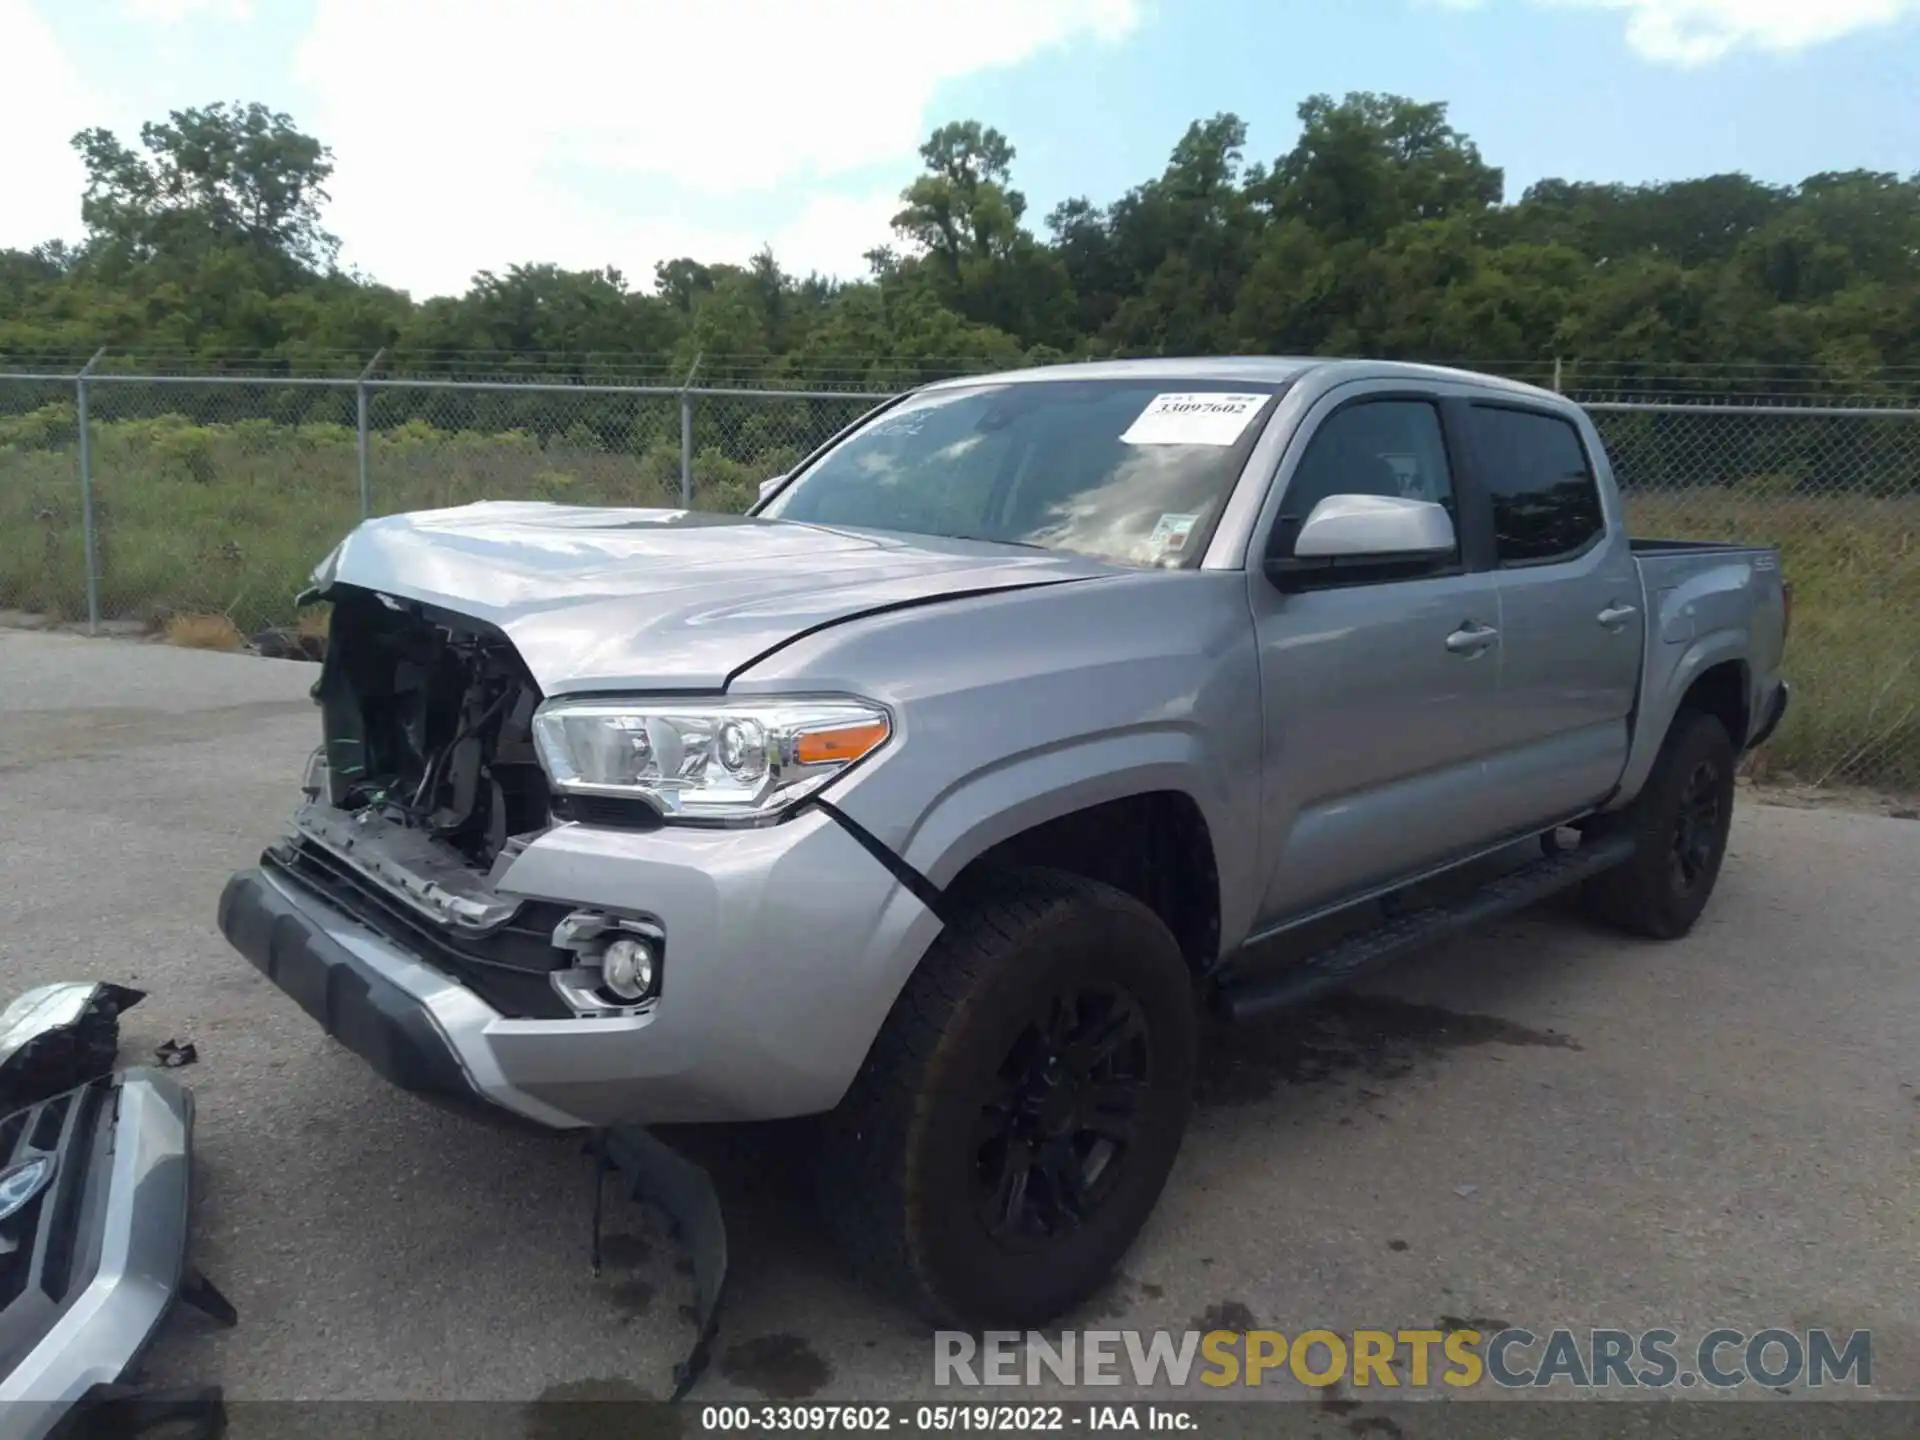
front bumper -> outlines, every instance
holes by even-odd
[[[937,919],[831,818],[817,810],[763,829],[619,831],[563,824],[526,847],[498,880],[501,891],[529,900],[648,913],[665,935],[661,989],[650,1010],[632,1015],[551,1019],[509,1018],[367,911],[322,894],[271,860],[232,877],[220,901],[220,927],[231,943],[333,1035],[396,1085],[439,1099],[482,1099],[546,1127],[566,1129],[715,1120],[774,1119],[823,1111],[838,1103],[905,979],[939,927]]]
[[[0,1366],[0,1432],[10,1440],[36,1440],[46,1435],[97,1386],[117,1383],[141,1355],[181,1289],[187,1233],[192,1102],[190,1093],[161,1071],[137,1069],[101,1079],[0,1120],[0,1155],[8,1168],[36,1155],[55,1155],[52,1178],[0,1226],[13,1248],[0,1256]]]

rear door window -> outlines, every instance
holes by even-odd
[[[1565,418],[1537,411],[1476,404],[1468,410],[1474,457],[1492,508],[1497,563],[1503,566],[1542,564],[1574,558],[1590,548],[1605,532],[1604,514],[1595,473],[1578,429]]]

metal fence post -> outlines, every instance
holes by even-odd
[[[364,521],[371,516],[370,468],[369,463],[369,394],[367,382],[381,363],[386,351],[383,346],[363,369],[356,382],[356,430],[357,474],[361,516]]]
[[[697,350],[680,390],[681,509],[692,509],[692,411],[691,388],[704,352]]]
[[[88,635],[97,635],[100,621],[99,574],[94,506],[89,410],[89,376],[106,352],[106,347],[100,347],[76,376],[77,453],[82,496],[83,545],[88,616]]]
[[[681,504],[683,509],[692,509],[692,403],[689,392],[682,390],[680,397]]]

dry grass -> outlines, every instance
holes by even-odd
[[[1794,618],[1784,669],[1796,695],[1781,733],[1771,742],[1756,774],[1818,785],[1852,782],[1909,792],[1920,787],[1920,498],[1878,499],[1857,496],[1765,497],[1725,490],[1702,490],[1680,495],[1628,495],[1627,514],[1634,533],[1779,545],[1784,573],[1795,586]]]
[[[245,648],[246,638],[230,618],[222,614],[180,614],[168,618],[164,626],[165,643],[181,647],[210,650],[237,651]]]

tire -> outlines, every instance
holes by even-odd
[[[1027,1328],[1043,1324],[1090,1296],[1111,1274],[1154,1207],[1179,1148],[1190,1104],[1196,1049],[1195,992],[1180,948],[1154,912],[1118,890],[1055,871],[1006,872],[955,900],[958,909],[900,994],[845,1099],[828,1117],[817,1172],[826,1223],[858,1269],[938,1326]]]
[[[1636,837],[1635,852],[1623,865],[1586,881],[1580,889],[1579,905],[1588,915],[1632,933],[1663,941],[1687,935],[1710,899],[1725,855],[1734,804],[1736,755],[1723,723],[1716,716],[1685,709],[1677,715],[1642,793],[1630,807],[1587,832],[1594,836],[1627,833]]]

